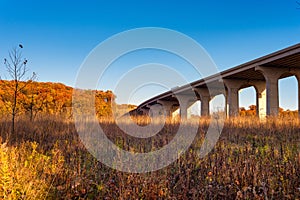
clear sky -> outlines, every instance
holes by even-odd
[[[59,1],[55,0],[49,1],[28,1],[0,0],[0,59],[7,57],[8,50],[20,43],[24,45],[23,54],[29,60],[28,65],[31,71],[36,71],[39,81],[61,82],[68,85],[73,86],[79,68],[84,59],[93,48],[101,42],[113,35],[126,30],[141,27],[162,27],[172,29],[184,33],[199,42],[211,56],[221,71],[272,52],[300,42],[300,5],[294,0],[266,0],[240,1],[236,0],[224,1],[161,1],[157,0],[149,1],[136,0],[126,1]],[[284,81],[280,81],[280,92],[285,95],[280,97],[280,106],[285,108],[296,109],[296,83],[294,79]],[[115,66],[115,70],[108,75],[107,82],[99,85],[99,89],[112,89],[112,82],[108,81],[117,79],[124,70],[126,65],[140,64],[144,61],[151,61],[144,52],[142,56],[137,53],[130,61],[130,56],[119,66]],[[244,91],[240,102],[241,106],[247,106],[255,103],[252,89]],[[198,79],[190,72],[189,81]],[[151,97],[151,93],[144,93],[143,98]],[[3,64],[1,64],[0,73],[3,73]],[[140,99],[136,99],[134,103],[139,103]],[[186,71],[183,66],[182,71]]]

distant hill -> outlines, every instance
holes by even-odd
[[[71,115],[72,97],[73,88],[65,85],[61,83],[43,82],[20,82],[19,85],[20,91],[18,97],[18,102],[17,107],[18,113],[24,114],[26,113],[30,113],[35,116],[39,113],[60,114]],[[95,101],[96,107],[96,111],[98,116],[108,116],[112,114],[112,106],[114,103],[115,96],[112,91],[104,91],[96,90]],[[12,81],[0,80],[0,114],[3,115],[9,114],[11,111],[11,107],[13,100],[13,92],[14,82]]]

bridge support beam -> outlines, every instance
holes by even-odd
[[[227,96],[228,112],[227,116],[230,117],[235,117],[239,115],[239,97],[238,92],[244,81],[240,80],[226,79],[227,80],[223,80],[227,88]]]
[[[180,105],[179,110],[180,116],[182,120],[186,120],[188,117],[188,108],[198,100],[195,97],[195,96],[186,95],[182,94],[176,94],[177,99],[178,97],[179,105]]]
[[[148,115],[149,113],[149,109],[143,108],[140,109],[140,110],[143,114],[144,115]]]
[[[294,74],[297,80],[298,86],[298,117],[300,120],[300,69],[298,68],[294,68],[289,71],[293,74]]]
[[[223,94],[225,101],[225,106],[224,110],[225,114],[225,117],[228,117],[229,110],[228,105],[228,100],[227,95],[228,97],[228,91],[224,91],[226,92],[224,93]]]
[[[209,107],[210,97],[206,96],[205,96],[201,98],[201,116],[209,116],[210,112],[209,114]]]
[[[265,118],[267,114],[266,97],[266,82],[264,81],[255,81],[250,83],[255,87],[256,93],[256,115],[261,119],[265,119]]]
[[[266,105],[267,109],[266,110],[266,114],[269,116],[278,116],[279,105],[278,88],[278,80],[282,74],[286,72],[286,69],[282,69],[267,67],[266,67],[259,66],[254,69],[259,71],[264,75],[266,82]]]
[[[194,89],[198,94],[200,96],[201,104],[201,116],[209,116],[210,112],[209,114],[209,103],[211,99],[211,97],[207,88],[194,88]]]
[[[300,119],[300,73],[296,75],[296,77],[298,84],[298,119]]]
[[[158,100],[157,103],[161,104],[163,106],[166,113],[165,112],[166,116],[167,117],[172,118],[173,111],[172,107],[173,109],[173,107],[176,103],[179,104],[176,102],[170,101]]]

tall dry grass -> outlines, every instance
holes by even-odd
[[[238,118],[226,120],[221,136],[214,149],[204,159],[197,156],[211,119],[193,119],[188,125],[193,126],[199,126],[197,135],[191,147],[177,160],[166,168],[153,172],[141,174],[135,174],[120,172],[109,168],[96,160],[85,148],[78,137],[72,120],[62,118],[58,116],[40,116],[32,123],[24,117],[18,119],[15,135],[10,135],[9,121],[2,118],[0,125],[0,133],[2,140],[0,156],[0,198],[15,199],[151,199],[293,199],[300,199],[300,125],[297,119],[269,119],[263,122],[253,118]],[[101,119],[99,123],[108,137],[121,148],[128,151],[141,152],[149,152],[168,144],[175,135],[179,125],[179,120],[169,120],[162,130],[154,137],[143,139],[138,139],[127,135],[110,119]],[[149,122],[149,118],[135,118],[136,123],[146,126]],[[125,125],[131,126],[127,121]]]

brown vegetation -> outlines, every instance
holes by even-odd
[[[154,172],[142,174],[135,174],[125,173],[113,170],[99,162],[84,148],[77,135],[72,121],[62,117],[50,115],[39,115],[32,124],[27,117],[19,117],[16,126],[16,133],[5,144],[7,133],[11,131],[7,120],[2,118],[0,124],[0,133],[3,141],[0,154],[0,198],[21,199],[39,199],[43,197],[48,199],[189,199],[300,199],[300,125],[297,119],[292,118],[288,120],[270,119],[264,123],[252,118],[239,118],[227,120],[218,143],[209,155],[202,159],[198,157],[198,151],[201,147],[210,119],[201,119],[197,135],[191,147],[175,162],[163,169]],[[167,145],[177,130],[178,125],[176,121],[170,122],[153,138],[135,140],[122,132],[109,118],[99,122],[110,139],[121,148],[129,151],[144,152]],[[198,126],[199,119],[191,122],[191,126]],[[144,124],[143,120],[148,119],[138,118],[139,123]]]

